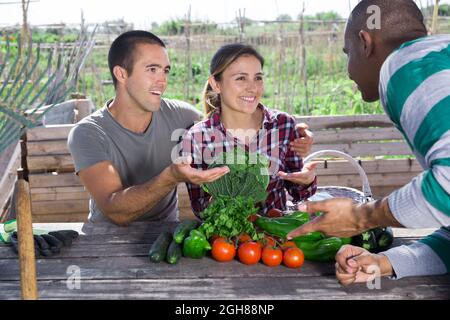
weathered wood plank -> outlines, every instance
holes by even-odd
[[[32,202],[32,211],[34,215],[45,214],[64,213],[68,213],[66,214],[72,213],[89,212],[89,204],[87,200],[61,200],[59,201],[36,201]]]
[[[40,187],[30,189],[30,193],[33,195],[37,194],[56,193],[71,193],[82,192],[86,189],[82,186],[76,186],[74,187],[50,187],[38,188]]]
[[[417,175],[416,173],[389,173],[385,174],[367,174],[370,186],[402,186],[410,182],[413,177]],[[344,174],[342,175],[329,175],[319,176],[317,180],[319,186],[339,186],[350,187],[360,189],[362,185],[362,181],[359,175]]]
[[[53,171],[57,171],[59,172],[64,171],[68,172],[69,171],[74,172],[74,165],[73,160],[70,154],[63,154],[61,155],[47,155],[27,156],[27,164],[29,172]]]
[[[45,173],[43,174],[29,174],[29,180],[31,188],[55,187],[78,187],[83,186],[78,176],[73,173]]]
[[[46,140],[44,141],[31,141],[27,142],[27,156],[38,155],[62,154],[70,154],[67,145],[67,140]]]
[[[67,224],[33,224],[33,228],[52,230],[71,229],[83,232],[72,246],[63,248],[61,254],[55,257],[37,260],[39,297],[45,299],[155,298],[206,299],[214,288],[215,298],[226,299],[323,299],[327,298],[340,299],[387,299],[448,299],[450,284],[450,276],[408,278],[395,281],[381,279],[381,290],[370,290],[363,284],[342,288],[335,279],[333,263],[314,263],[306,261],[301,269],[290,269],[283,266],[272,268],[260,264],[253,266],[246,266],[236,261],[225,263],[218,263],[209,257],[199,260],[182,258],[177,265],[150,263],[147,256],[148,250],[160,232],[173,229],[177,223],[146,222],[136,222],[127,227],[119,227],[110,223],[84,224],[77,223]],[[19,290],[18,276],[19,272],[17,259],[11,248],[1,245],[0,250],[0,299],[18,298]],[[405,238],[395,238],[394,246],[409,243],[420,237],[431,233],[435,229],[422,229],[414,230],[393,228],[394,235],[403,235]],[[67,286],[68,269],[71,265],[80,267],[81,283],[80,290],[69,290]]]
[[[48,125],[44,127],[42,126],[27,130],[27,141],[32,141],[53,140],[67,140],[68,135],[71,129],[73,128],[74,124],[60,124],[58,125]]]
[[[214,292],[214,299],[225,300],[229,299],[250,300],[258,299],[267,300],[297,300],[302,299],[311,300],[330,299],[334,300],[361,299],[444,299],[449,299],[450,285],[450,277],[446,276],[418,277],[402,279],[395,281],[384,278],[380,280],[380,289],[370,290],[366,284],[357,284],[346,287],[341,286],[333,276],[322,276],[298,277],[293,276],[281,278],[253,277],[244,279],[234,278],[178,279],[153,279],[105,280],[91,280],[81,279],[80,289],[69,289],[66,280],[50,281],[38,281],[40,299],[174,299],[185,300],[198,299],[211,300],[211,292]],[[18,282],[12,281],[0,282],[0,299],[18,299]]]
[[[305,116],[295,117],[297,123],[303,122],[309,125],[312,130],[317,130],[335,128],[355,128],[360,127],[364,128],[375,127],[392,127],[393,125],[387,115],[369,115],[354,115],[350,116],[346,115],[320,116]]]
[[[115,235],[113,236],[129,235],[134,233],[141,234],[151,233],[154,234],[158,234],[164,231],[172,230],[177,226],[178,222],[166,222],[162,223],[159,221],[150,221],[146,222],[140,221],[136,221],[127,226],[119,226],[110,222],[84,223],[33,223],[33,228],[48,230],[54,230],[69,229],[74,230],[84,235],[88,235],[90,240],[91,236],[104,235]],[[392,228],[395,237],[414,238],[427,236],[436,230],[436,228],[423,228],[419,229],[399,228]]]
[[[12,194],[17,177],[17,170],[20,166],[21,154],[21,149],[20,142],[16,144],[11,144],[0,156],[0,221],[2,217],[1,212],[4,206]]]
[[[423,170],[416,159],[376,159],[378,160],[361,160],[360,164],[366,174],[381,173],[401,173],[399,172],[419,174]],[[317,173],[319,177],[323,175],[353,174],[357,173],[353,166],[346,160],[318,160]]]
[[[337,144],[313,144],[312,148],[312,152],[323,150],[336,150],[344,152],[354,157],[374,156],[389,155],[410,155],[412,154],[411,150],[408,145],[404,142],[386,142],[384,143],[359,143]]]
[[[359,141],[366,141],[389,140],[404,140],[403,136],[396,128],[392,127],[393,128],[367,128],[336,129],[322,130],[314,131],[314,143],[317,144],[344,143],[351,143]]]
[[[147,257],[150,247],[160,233],[146,233],[141,236],[140,240],[135,243],[129,243],[117,242],[117,236],[105,235],[105,242],[101,243],[99,238],[88,237],[81,235],[79,239],[75,240],[72,247],[63,249],[57,256],[46,258],[45,259],[85,258],[116,257]],[[16,259],[17,255],[10,246],[0,246],[0,255],[1,259]],[[422,237],[420,236],[416,237],[396,238],[392,246],[397,246],[410,243],[416,241]],[[133,239],[138,240],[137,235]]]
[[[64,201],[71,200],[89,200],[89,193],[85,191],[80,191],[82,192],[74,192],[52,193],[43,193],[31,194],[31,200],[34,201],[57,201],[66,200]]]
[[[373,194],[373,198],[376,199],[380,199],[390,194],[394,191],[400,188],[402,186],[371,186],[371,190]]]
[[[175,266],[167,263],[153,263],[146,257],[128,256],[129,257],[76,258],[37,259],[37,272],[39,280],[67,280],[67,268],[74,265],[80,268],[82,278],[91,280],[98,279],[159,279],[164,278],[168,279],[230,277],[244,278],[251,277],[287,277],[291,276],[306,277],[313,276],[334,275],[334,263],[315,263],[306,261],[301,269],[292,269],[282,266],[275,268],[268,267],[261,263],[250,266],[245,265],[235,260],[225,263],[220,263],[209,257],[198,259],[181,258]],[[0,281],[20,279],[18,265],[14,259],[2,259],[0,263],[0,269],[4,270],[0,275]],[[64,248],[61,250],[69,250],[72,248]]]
[[[33,221],[37,222],[38,223],[52,223],[57,222],[61,223],[82,222],[86,222],[89,213],[90,212],[86,211],[85,212],[77,213],[64,213],[46,214],[42,214],[34,215],[33,213]]]

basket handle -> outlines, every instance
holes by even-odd
[[[369,184],[367,176],[365,172],[358,162],[351,156],[346,153],[340,151],[334,150],[321,150],[315,152],[304,158],[304,164],[316,157],[324,155],[330,155],[339,156],[344,158],[349,161],[349,162],[358,172],[362,181],[362,189],[363,193],[367,200],[372,199],[372,193]]]

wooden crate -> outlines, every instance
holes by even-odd
[[[79,222],[86,221],[89,210],[89,195],[74,172],[74,164],[67,147],[67,137],[74,124],[66,124],[62,125],[51,125],[44,127],[37,127],[27,132],[26,159],[29,176],[33,218],[33,222]],[[178,189],[180,220],[194,217],[190,204],[189,198],[185,184],[179,184]]]
[[[412,158],[412,153],[402,135],[392,124],[386,115],[358,115],[356,116],[319,116],[297,117],[295,121],[307,123],[314,134],[314,143],[311,152],[327,149],[342,151],[357,159],[367,175],[374,197],[379,198],[385,196],[406,184],[414,177],[421,173],[422,169],[416,160]],[[320,163],[318,167],[318,186],[325,186],[334,185],[362,189],[362,182],[356,171],[346,160],[335,158],[325,160],[319,158]],[[393,155],[401,157],[396,158],[388,157]]]

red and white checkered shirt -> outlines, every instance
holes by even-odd
[[[292,197],[294,202],[306,199],[313,195],[318,187],[316,179],[308,186],[299,185],[282,179],[276,175],[279,170],[289,173],[301,171],[303,164],[302,158],[289,148],[289,143],[300,137],[298,132],[295,128],[295,119],[286,113],[269,109],[261,104],[257,107],[262,109],[264,115],[262,127],[251,141],[244,145],[234,136],[223,125],[220,120],[220,112],[216,111],[207,119],[195,124],[185,133],[181,145],[181,156],[191,156],[193,160],[191,167],[206,170],[215,157],[222,152],[227,152],[238,146],[249,152],[256,152],[266,155],[270,161],[270,180],[267,190],[267,197],[265,203],[259,205],[260,209],[259,214],[266,215],[270,209],[275,208],[282,210],[286,210],[287,195],[286,190]],[[211,196],[202,189],[199,185],[187,183],[192,209],[197,216],[208,206]]]

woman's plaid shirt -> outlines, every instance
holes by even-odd
[[[314,194],[317,188],[316,179],[309,186],[303,186],[281,179],[276,175],[279,170],[289,173],[301,171],[303,164],[302,158],[289,148],[289,142],[301,137],[295,127],[295,119],[287,113],[271,110],[261,104],[257,107],[262,108],[264,116],[262,126],[250,143],[243,144],[224,127],[220,120],[220,112],[216,111],[209,118],[194,125],[184,135],[181,146],[181,156],[191,156],[193,160],[191,167],[206,170],[214,157],[222,152],[231,151],[234,147],[238,146],[250,152],[256,152],[266,155],[270,161],[270,180],[267,190],[268,195],[264,204],[260,205],[260,214],[265,215],[272,207],[282,210],[286,209],[287,196],[286,191],[292,196],[294,202],[306,199]],[[187,183],[192,208],[197,217],[207,206],[211,197],[199,185]]]

